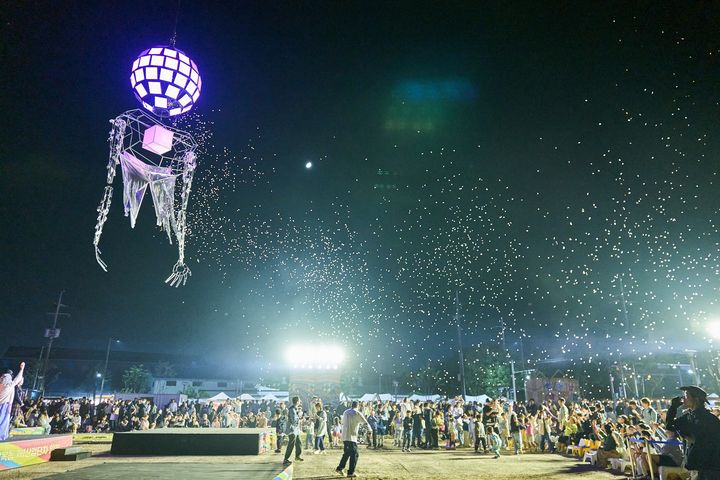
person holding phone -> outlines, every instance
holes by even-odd
[[[688,443],[685,467],[691,471],[692,480],[720,480],[720,420],[704,407],[707,402],[707,393],[701,388],[697,386],[686,386],[679,388],[685,392],[683,397],[678,396],[672,399],[670,407],[667,412],[666,423],[667,429],[675,431],[684,437]],[[687,411],[681,416],[676,415],[681,404]]]

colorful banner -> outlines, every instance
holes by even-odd
[[[106,443],[112,443],[113,435],[112,433],[79,433],[73,435],[73,443],[76,444]]]
[[[259,454],[267,453],[273,450],[275,445],[276,437],[275,432],[269,430],[264,432],[259,435]]]
[[[36,439],[9,441],[0,442],[0,471],[41,463],[49,461],[51,453],[54,449],[69,448],[72,444],[73,440],[71,435],[55,435]]]
[[[291,464],[282,472],[277,476],[273,479],[276,480],[292,480],[293,476],[293,464]]]

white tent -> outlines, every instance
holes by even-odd
[[[373,401],[377,398],[377,394],[372,393],[366,393],[359,399],[360,401],[365,402]]]
[[[223,392],[220,393],[207,399],[208,402],[219,402],[227,400],[231,398]]]
[[[491,398],[486,395],[481,395],[473,396],[467,395],[466,398],[466,403],[476,402],[479,404],[484,404],[486,400],[491,399]]]
[[[409,397],[409,400],[414,401],[418,400],[419,401],[436,401],[443,397],[440,396],[442,395],[420,395],[414,394]]]
[[[255,385],[255,387],[258,392],[277,391],[279,390],[269,387],[268,387],[261,385],[257,384],[259,385]]]
[[[242,393],[237,399],[244,401],[249,401],[254,400],[254,397],[251,395],[246,393]]]
[[[278,401],[278,398],[276,397],[271,393],[266,393],[261,399],[261,400],[274,401]]]

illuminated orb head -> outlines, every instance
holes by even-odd
[[[144,50],[133,63],[130,81],[135,95],[145,109],[160,117],[166,117],[175,116],[190,111],[198,100],[202,87],[202,81],[197,67],[194,61],[181,51],[173,47],[161,46]]]

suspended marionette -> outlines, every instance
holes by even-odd
[[[143,51],[133,63],[130,80],[134,93],[144,110],[136,109],[125,112],[111,120],[109,161],[107,167],[107,184],[99,206],[94,238],[96,260],[103,270],[107,271],[107,266],[100,256],[99,242],[111,205],[116,167],[120,165],[123,184],[123,209],[133,229],[146,192],[149,188],[154,206],[158,226],[166,233],[172,245],[174,235],[178,248],[178,259],[165,283],[178,287],[185,284],[191,272],[185,262],[185,244],[187,229],[187,209],[196,162],[197,144],[190,134],[167,124],[168,119],[175,119],[191,110],[199,98],[202,82],[196,64],[176,47],[172,46],[160,46]]]

